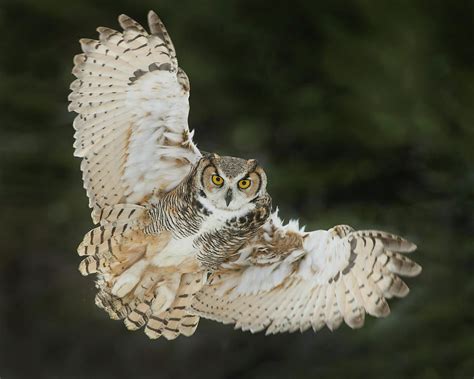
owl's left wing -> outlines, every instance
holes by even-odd
[[[233,260],[223,265],[221,269],[210,276],[208,283],[196,296],[192,306],[195,313],[204,317],[225,323],[234,323],[237,328],[256,332],[266,329],[267,334],[299,330],[303,331],[311,327],[316,331],[326,325],[333,331],[344,321],[352,328],[358,328],[363,325],[366,313],[378,317],[386,317],[390,311],[386,298],[407,296],[409,289],[399,276],[415,276],[421,272],[421,267],[404,255],[415,250],[416,246],[409,241],[388,233],[375,231],[356,231],[345,225],[337,226],[327,231],[304,232],[294,221],[284,226],[276,213],[271,216],[258,235],[240,250]]]

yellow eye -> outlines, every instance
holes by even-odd
[[[219,186],[219,187],[223,185],[224,181],[224,180],[221,176],[217,175],[212,175],[211,179],[214,185]]]
[[[249,179],[243,179],[238,182],[238,185],[241,190],[242,189],[246,189],[250,186],[251,182]]]

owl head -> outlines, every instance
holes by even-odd
[[[255,159],[251,159],[247,160],[235,157],[221,156],[214,154],[207,154],[198,162],[195,178],[195,184],[199,189],[199,196],[201,201],[209,207],[226,211],[249,210],[255,207],[255,202],[266,194],[267,177],[264,171]]]

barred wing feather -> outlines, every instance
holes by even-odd
[[[352,328],[360,328],[363,324],[366,313],[378,317],[386,317],[390,311],[386,298],[403,297],[410,291],[399,276],[417,276],[422,268],[405,255],[415,250],[416,246],[408,241],[392,234],[375,231],[356,231],[344,224],[325,231],[303,232],[294,221],[284,226],[275,212],[257,236],[241,249],[237,258],[223,265],[222,269],[212,274],[208,282],[195,297],[192,310],[198,315],[225,323],[233,323],[238,328],[255,332],[266,330],[267,334],[299,330],[303,331],[311,327],[316,331],[326,325],[333,331],[344,321]]]
[[[174,47],[162,23],[154,12],[150,12],[148,18],[151,35],[135,21],[123,14],[119,18],[123,33],[104,27],[98,28],[99,40],[84,39],[80,40],[83,53],[75,56],[73,73],[77,78],[71,85],[70,103],[69,110],[78,113],[74,121],[75,135],[75,155],[82,158],[81,168],[84,182],[96,222],[98,212],[105,207],[120,203],[140,203],[155,191],[168,191],[175,187],[188,173],[201,154],[192,141],[192,136],[187,123],[189,108],[189,82],[187,76],[178,66]]]

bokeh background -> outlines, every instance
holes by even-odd
[[[203,0],[199,1],[143,0],[0,0],[0,378],[96,377],[101,378],[242,378],[341,378],[472,378],[474,374],[474,193],[474,3],[470,1],[315,1]],[[196,131],[196,140],[202,149],[228,155],[258,158],[268,171],[271,195],[285,218],[298,217],[310,228],[327,228],[344,222],[358,228],[380,228],[411,238],[420,248],[413,257],[424,266],[422,276],[407,281],[412,290],[406,299],[391,302],[392,316],[381,321],[369,317],[364,328],[353,332],[346,325],[332,333],[325,329],[315,334],[311,332],[264,337],[203,320],[193,338],[151,341],[141,332],[128,332],[121,323],[112,321],[92,303],[95,294],[92,278],[82,278],[77,269],[79,259],[74,250],[91,224],[77,159],[72,157],[73,115],[66,111],[73,55],[79,52],[78,38],[95,38],[95,28],[100,25],[118,27],[115,17],[124,12],[144,23],[148,9],[155,9],[165,22],[177,49],[180,63],[190,77],[192,86],[190,124]]]

